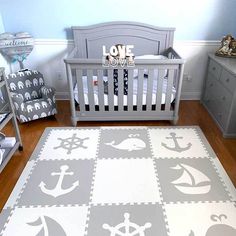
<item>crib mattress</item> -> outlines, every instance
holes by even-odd
[[[82,76],[83,83],[84,103],[89,106],[89,98],[87,80],[87,76]],[[133,81],[133,105],[135,106],[137,105],[138,91],[138,78],[134,78]],[[144,78],[143,83],[142,105],[146,105],[147,97],[147,84],[148,78]],[[153,82],[152,93],[152,105],[156,105],[157,95],[157,79],[155,80],[154,78]],[[162,93],[161,104],[165,104],[166,99],[167,83],[167,79],[163,79],[162,89]],[[98,92],[98,86],[94,86],[94,103],[95,105],[99,105]],[[76,84],[74,88],[74,97],[77,103],[79,103],[78,89],[77,84]],[[176,92],[176,91],[175,87],[172,87],[171,102],[173,102],[175,98]],[[123,105],[126,106],[128,105],[128,95],[123,95]],[[109,98],[107,94],[104,94],[104,105],[108,105],[108,100]],[[118,106],[118,96],[114,95],[114,106]],[[97,76],[93,76],[93,82],[97,81]],[[107,76],[104,76],[102,80],[107,81],[108,80]]]

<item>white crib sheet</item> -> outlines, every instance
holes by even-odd
[[[87,76],[83,76],[82,78],[83,82],[84,100],[85,104],[88,105],[89,103],[88,95]],[[137,105],[138,82],[138,81],[137,77],[136,79],[135,77],[133,80],[133,105]],[[142,104],[146,106],[147,92],[147,82],[148,78],[144,78],[143,83],[143,91]],[[166,99],[167,79],[163,79],[162,94],[162,99],[161,104],[165,104]],[[157,80],[154,80],[153,84],[152,97],[152,105],[156,105],[157,85]],[[94,103],[95,105],[99,105],[98,94],[98,87],[94,85]],[[74,97],[77,103],[79,103],[78,89],[76,84],[74,88]],[[175,99],[176,91],[177,90],[173,87],[172,86],[171,103]],[[129,105],[127,101],[128,97],[129,96],[125,95],[123,97],[123,104],[124,106]],[[108,95],[104,93],[104,105],[108,105]],[[118,106],[118,96],[114,95],[114,106]],[[97,81],[97,76],[93,76],[93,81]],[[105,75],[103,78],[104,82],[108,79]]]

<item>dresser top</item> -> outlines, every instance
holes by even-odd
[[[236,58],[230,58],[215,56],[212,52],[211,54],[210,52],[209,57],[220,64],[227,70],[235,75],[236,75]]]

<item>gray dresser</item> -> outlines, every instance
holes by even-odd
[[[223,137],[236,137],[236,59],[230,58],[217,57],[213,54],[209,54],[208,67],[202,100],[203,104],[216,122],[223,133]]]

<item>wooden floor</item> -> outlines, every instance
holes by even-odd
[[[0,209],[2,209],[16,183],[37,143],[45,128],[48,127],[70,126],[70,120],[69,101],[58,101],[58,114],[56,118],[50,117],[43,119],[30,122],[25,124],[21,124],[20,128],[24,149],[22,152],[17,152],[13,157],[0,175]],[[236,186],[236,139],[224,139],[220,131],[210,116],[205,109],[200,103],[199,101],[181,101],[180,108],[180,117],[178,125],[199,125],[221,162],[235,186]],[[86,122],[78,123],[78,126],[113,126],[117,125],[144,126],[146,125],[151,126],[167,126],[171,124],[166,121],[152,121],[148,122],[144,121],[136,121],[134,122]],[[11,125],[9,125],[2,131],[11,136],[13,132]]]

